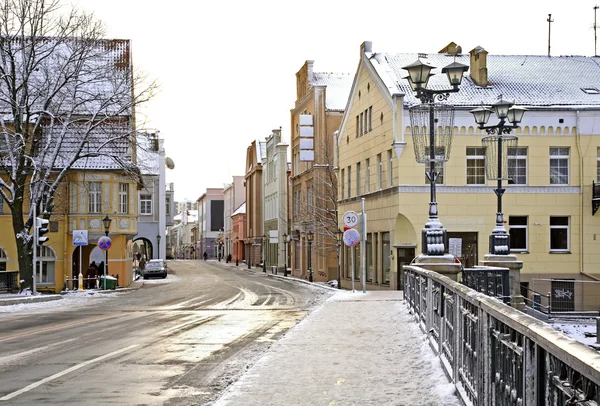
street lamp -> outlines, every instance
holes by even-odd
[[[159,233],[156,237],[157,241],[157,254],[156,258],[159,259],[160,259],[160,246],[161,236]]]
[[[253,245],[253,239],[250,239],[250,244],[248,244],[248,269],[251,269],[251,260]]]
[[[108,268],[108,249],[106,249],[105,252],[105,260],[104,273],[103,286],[103,290],[106,290],[106,279]],[[105,234],[108,238],[109,232],[109,231],[112,220],[106,215],[104,219],[102,220],[105,232]]]
[[[287,249],[287,245],[289,244],[288,235],[284,233],[283,235],[284,249],[284,276],[287,277],[288,262]]]
[[[342,242],[344,232],[339,229],[335,231],[337,251],[338,259],[337,279],[338,285],[338,289],[341,289],[341,251],[340,253]]]
[[[262,260],[263,264],[263,272],[266,273],[266,269],[267,243],[267,234],[266,234],[262,236],[263,242],[263,246],[262,244],[263,250]]]
[[[313,282],[313,274],[311,260],[312,262],[312,243],[314,236],[313,232],[309,231],[306,236],[307,241],[309,246],[308,253],[308,266],[309,278],[309,282]]]
[[[439,101],[444,101],[448,99],[450,93],[458,92],[463,75],[468,69],[467,65],[454,62],[443,68],[441,73],[446,73],[452,89],[436,90],[428,89],[427,84],[435,67],[419,60],[404,67],[410,75],[406,78],[421,104],[413,106],[409,109],[415,155],[418,163],[429,163],[429,171],[425,173],[430,184],[429,218],[422,232],[422,254],[432,256],[444,256],[447,246],[447,234],[438,218],[438,214],[435,185],[440,173],[436,169],[436,163],[446,162],[450,156],[454,116],[454,107],[447,104],[435,103],[435,98]]]
[[[497,180],[497,188],[493,190],[497,196],[497,203],[496,224],[489,238],[489,253],[495,255],[508,255],[510,251],[510,237],[504,226],[502,207],[502,197],[505,191],[502,186],[502,179],[509,179],[508,157],[509,153],[516,150],[518,143],[518,137],[510,134],[513,129],[517,128],[522,119],[526,109],[515,105],[511,102],[503,100],[501,95],[498,102],[492,106],[494,110],[483,106],[471,111],[479,128],[486,131],[489,136],[482,138],[482,144],[485,150],[486,158],[486,174],[488,179]],[[499,120],[498,124],[488,126],[487,123],[493,111]]]

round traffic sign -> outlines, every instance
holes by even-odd
[[[97,245],[101,250],[107,250],[111,248],[112,244],[112,243],[111,239],[107,236],[103,236],[99,238]]]
[[[359,217],[357,213],[353,211],[348,211],[344,213],[343,218],[343,222],[345,226],[349,228],[353,228],[357,226],[358,224],[358,217]]]
[[[344,243],[348,246],[353,247],[359,244],[361,239],[360,234],[356,229],[352,228],[347,230],[346,230],[343,235],[343,239]]]

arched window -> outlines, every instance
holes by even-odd
[[[7,270],[7,266],[6,266],[8,258],[6,251],[1,247],[0,248],[0,271],[5,271]]]
[[[56,255],[54,251],[50,247],[46,246],[41,246],[38,253],[38,259],[40,264],[37,269],[36,276],[36,283],[41,285],[42,284],[51,285],[55,283],[55,267]]]

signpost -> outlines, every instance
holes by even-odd
[[[343,216],[344,230],[343,240],[345,244],[350,247],[353,247],[359,244],[361,239],[360,233],[354,228],[358,225],[358,214],[353,211],[346,211]],[[352,291],[355,292],[354,282],[355,284],[355,252],[353,248],[351,251],[351,277]]]
[[[82,292],[84,290],[83,287],[82,261],[82,247],[88,245],[88,230],[73,230],[73,245],[79,248],[79,264],[78,287],[78,291]]]
[[[107,250],[111,248],[112,244],[112,240],[107,236],[103,236],[99,238],[97,245],[101,250],[106,251],[106,258],[108,258],[108,254]],[[108,265],[108,260],[105,261],[103,280],[103,290],[106,290],[106,282],[107,274],[106,276]]]

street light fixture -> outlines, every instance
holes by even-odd
[[[106,290],[106,280],[108,268],[108,249],[106,249],[105,252],[105,262],[104,271],[103,286],[103,290]],[[102,220],[105,232],[105,234],[108,238],[109,232],[109,231],[112,220],[106,215],[104,219]]]
[[[284,250],[284,276],[287,277],[288,260],[287,253],[287,246],[289,243],[288,239],[288,235],[285,233],[283,234]]]
[[[444,256],[447,246],[447,234],[438,218],[438,214],[435,185],[440,173],[436,169],[436,163],[446,162],[449,158],[451,149],[454,115],[454,106],[435,102],[435,100],[446,101],[451,93],[458,92],[463,75],[468,69],[467,65],[454,62],[443,68],[441,72],[446,74],[452,89],[434,90],[427,88],[428,81],[432,75],[431,71],[436,68],[427,62],[417,61],[402,68],[410,74],[406,78],[421,104],[413,106],[409,109],[416,162],[429,164],[429,171],[425,173],[430,184],[429,218],[422,232],[422,254],[430,256]]]
[[[518,137],[510,134],[513,129],[517,128],[522,119],[526,109],[515,105],[511,102],[503,100],[501,95],[499,101],[492,106],[493,110],[483,106],[472,110],[471,111],[479,128],[486,131],[489,136],[482,138],[482,144],[485,149],[486,157],[486,174],[488,179],[497,180],[497,188],[493,190],[497,196],[497,202],[496,225],[489,238],[489,253],[495,255],[508,255],[510,251],[510,236],[504,226],[502,207],[502,197],[505,191],[502,185],[502,179],[509,179],[509,162],[508,157],[510,152],[515,151],[518,145]],[[487,123],[493,111],[499,120],[498,124],[488,126]]]
[[[337,242],[336,245],[337,245],[338,263],[337,275],[338,289],[341,289],[341,251],[340,253],[342,242],[344,232],[338,229],[335,233]]]
[[[159,233],[156,237],[157,241],[157,253],[156,258],[159,259],[160,259],[160,246],[161,236]]]
[[[313,278],[312,263],[311,264],[312,258],[312,243],[314,236],[313,232],[309,231],[306,235],[307,241],[309,246],[308,255],[308,266],[309,278],[309,282],[313,282]]]

